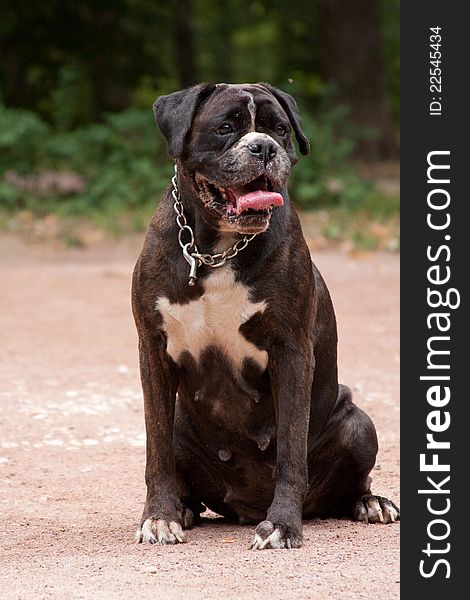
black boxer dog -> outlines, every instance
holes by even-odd
[[[378,449],[375,427],[369,417],[352,402],[350,390],[337,382],[337,338],[335,317],[328,289],[312,261],[293,205],[288,197],[287,179],[297,159],[291,138],[293,131],[302,155],[309,153],[309,143],[301,129],[297,105],[291,96],[267,84],[203,84],[159,98],[154,105],[155,117],[178,169],[153,218],[133,277],[133,310],[138,333],[147,440],[146,484],[147,496],[137,540],[171,545],[185,540],[183,529],[191,527],[205,507],[242,523],[258,523],[252,545],[254,549],[299,547],[302,542],[302,517],[349,517],[358,521],[388,523],[400,519],[397,507],[386,498],[371,495],[369,477]]]

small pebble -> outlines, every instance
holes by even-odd
[[[157,572],[157,568],[154,566],[148,566],[145,568],[145,572],[149,574],[156,574]]]

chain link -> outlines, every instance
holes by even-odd
[[[172,180],[173,189],[171,193],[174,201],[174,209],[176,213],[176,222],[179,228],[178,239],[180,246],[184,250],[186,261],[186,253],[198,262],[199,266],[203,264],[212,268],[218,268],[224,265],[226,261],[233,258],[240,252],[246,248],[249,243],[256,237],[256,233],[249,236],[245,235],[240,239],[230,248],[221,253],[211,254],[199,253],[195,242],[193,229],[187,223],[183,205],[179,198],[179,194],[177,186],[177,166],[175,163],[174,170],[175,172]],[[186,232],[189,238],[189,242],[184,243],[183,238]]]

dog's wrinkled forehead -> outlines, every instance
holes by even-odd
[[[169,154],[176,159],[181,156],[185,147],[187,136],[193,126],[203,129],[210,120],[224,117],[230,110],[233,115],[239,110],[245,113],[249,120],[250,129],[255,130],[255,123],[262,112],[276,114],[290,123],[302,154],[309,154],[309,143],[300,126],[300,117],[297,105],[292,96],[266,83],[246,84],[224,84],[201,84],[164,96],[159,97],[153,106],[156,120],[168,143]]]
[[[214,92],[206,101],[196,115],[195,120],[204,120],[210,118],[221,116],[228,112],[235,112],[237,109],[248,112],[249,117],[254,130],[257,111],[260,106],[268,105],[271,110],[283,115],[288,118],[282,107],[275,97],[263,86],[255,84],[229,84],[224,83],[217,84]]]

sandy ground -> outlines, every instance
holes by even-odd
[[[301,550],[249,551],[253,527],[236,526],[214,518],[188,533],[188,543],[171,548],[134,544],[133,537],[144,501],[144,427],[135,335],[129,303],[130,274],[142,240],[127,240],[119,244],[87,250],[52,252],[47,247],[27,246],[12,236],[0,236],[0,596],[5,599],[103,599],[147,597],[168,599],[273,598],[353,599],[376,597],[386,600],[399,597],[399,525],[368,525],[335,520],[315,521],[304,524],[305,544]],[[314,256],[332,292],[339,326],[341,380],[353,388],[356,400],[375,420],[381,445],[372,490],[398,501],[399,470],[398,407],[398,290],[399,260],[397,255],[379,254],[356,258],[333,252]]]

